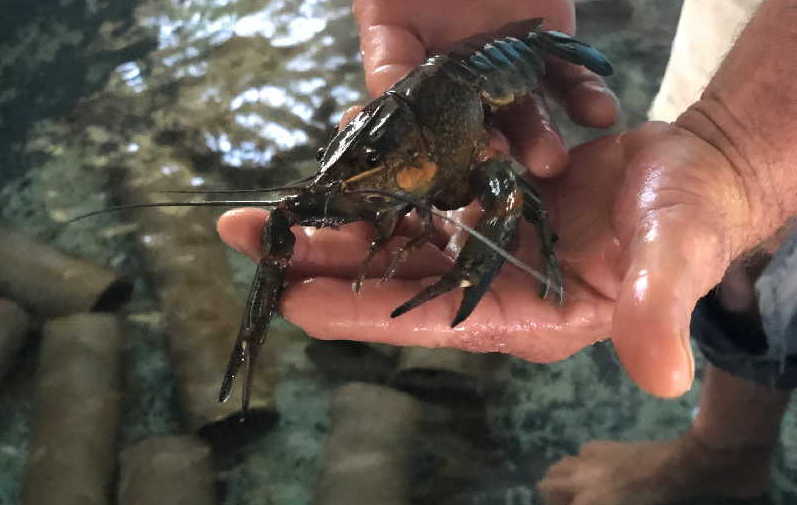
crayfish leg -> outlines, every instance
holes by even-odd
[[[401,263],[405,261],[411,252],[417,249],[428,242],[433,230],[432,214],[419,206],[416,210],[421,220],[421,229],[419,233],[413,237],[395,252],[388,267],[383,274],[381,282],[386,282],[393,278]]]
[[[477,231],[501,248],[511,251],[515,246],[518,222],[522,212],[523,196],[517,185],[517,179],[508,160],[496,158],[481,163],[475,167],[472,176],[471,185],[479,191],[479,199],[484,212],[476,227]],[[487,291],[493,279],[506,259],[477,238],[469,236],[452,269],[441,277],[439,281],[423,290],[414,297],[394,310],[390,317],[397,317],[426,302],[457,287],[465,288],[459,308],[451,324],[452,328],[467,318]]]
[[[249,406],[250,389],[255,368],[255,363],[260,346],[265,342],[271,319],[276,312],[284,286],[285,273],[293,253],[295,238],[290,229],[293,222],[289,214],[280,209],[273,211],[261,235],[262,256],[258,263],[257,270],[251,286],[238,336],[232,352],[220,390],[219,402],[225,402],[231,394],[232,388],[242,366],[246,365],[247,375],[244,382],[242,396],[242,408],[245,413]]]
[[[537,230],[540,244],[540,251],[545,263],[545,281],[540,287],[540,297],[545,298],[553,291],[557,294],[559,304],[563,304],[565,300],[564,280],[560,264],[554,250],[555,243],[558,238],[552,229],[540,197],[535,188],[527,181],[518,176],[518,185],[523,195],[523,215],[525,220],[534,225]]]
[[[354,292],[359,293],[363,282],[367,274],[369,265],[374,256],[383,248],[385,244],[393,235],[397,224],[404,213],[392,211],[385,211],[376,216],[374,223],[375,231],[375,235],[369,247],[368,253],[361,266],[357,277],[352,286]]]

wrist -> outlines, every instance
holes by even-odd
[[[746,201],[749,213],[748,228],[739,234],[734,253],[741,253],[776,233],[797,211],[797,155],[797,83],[791,78],[797,71],[797,60],[783,56],[797,51],[797,39],[794,28],[797,23],[797,0],[765,0],[739,38],[699,100],[676,121],[676,125],[688,130],[713,147],[726,160]]]
[[[713,194],[718,195],[716,205],[724,221],[729,259],[735,258],[754,248],[777,230],[784,223],[786,212],[780,198],[779,192],[767,175],[772,170],[767,159],[756,154],[750,138],[744,134],[734,116],[721,101],[705,94],[702,98],[694,104],[676,120],[675,125],[700,144],[709,155],[710,164],[715,168],[714,177],[715,190]]]

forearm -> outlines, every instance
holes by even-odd
[[[743,32],[697,103],[681,116],[676,123],[711,144],[724,155],[742,188],[741,197],[733,204],[737,207],[732,224],[731,253],[737,256],[775,233],[789,218],[797,213],[797,78],[797,59],[792,56],[797,53],[797,0],[766,0]]]

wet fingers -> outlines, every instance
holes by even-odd
[[[368,250],[373,232],[370,225],[361,222],[344,226],[336,230],[294,226],[292,230],[297,239],[288,276],[294,279],[321,275],[352,279],[357,276]],[[247,208],[227,212],[220,218],[217,226],[220,236],[227,244],[257,262],[261,257],[261,234],[269,214],[266,210]],[[450,267],[450,259],[431,243],[414,250],[398,267],[396,277],[420,278],[438,274]],[[396,252],[410,239],[406,236],[398,236],[388,241],[384,249],[375,255],[366,272],[367,277],[380,277],[390,265]],[[412,234],[416,232],[414,225],[410,222],[403,231]]]
[[[620,112],[619,103],[616,96],[608,87],[602,78],[584,67],[559,60],[552,60],[548,62],[549,70],[546,80],[546,87],[565,107],[570,118],[574,121],[584,126],[598,128],[605,128],[611,126],[617,121]]]
[[[530,170],[532,174],[538,177],[552,177],[562,172],[566,166],[568,161],[567,149],[551,117],[544,97],[540,94],[534,94],[509,108],[505,113],[499,114],[498,125],[509,141],[513,156]]]

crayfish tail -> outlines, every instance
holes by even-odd
[[[553,31],[539,31],[529,34],[527,40],[533,45],[548,53],[571,63],[582,65],[601,76],[610,76],[613,72],[613,67],[605,56],[597,49],[564,33]]]

